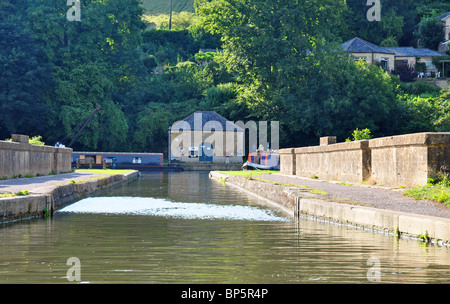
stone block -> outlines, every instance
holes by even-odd
[[[294,149],[282,149],[279,151],[280,157],[280,172],[281,174],[290,175],[295,175],[296,161],[296,159]]]
[[[12,141],[15,142],[20,143],[24,143],[28,144],[29,142],[29,136],[25,135],[16,134],[12,134]]]
[[[326,137],[320,137],[320,146],[323,146],[337,143],[337,139],[336,136],[328,136]]]

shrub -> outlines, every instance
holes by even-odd
[[[35,145],[45,145],[45,144],[42,140],[42,136],[35,136],[29,139],[29,143]]]
[[[419,82],[402,83],[400,84],[400,88],[405,94],[414,95],[419,95],[426,94],[437,95],[439,94],[441,89],[427,82],[423,82],[421,81]]]
[[[413,82],[417,76],[417,74],[415,68],[409,65],[403,64],[398,64],[392,72],[393,75],[395,75],[399,76],[400,80],[404,82]]]
[[[353,139],[348,138],[347,137],[346,142],[362,140],[367,139],[371,139],[372,137],[371,132],[370,130],[366,128],[367,129],[359,130],[357,127],[352,133]]]

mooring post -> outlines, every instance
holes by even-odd
[[[44,217],[53,216],[54,210],[54,200],[52,195],[50,194],[51,195],[46,195],[46,206],[44,212]]]
[[[294,217],[298,217],[299,215],[299,204],[300,200],[299,197],[295,197],[294,212]]]

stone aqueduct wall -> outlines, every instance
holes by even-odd
[[[28,175],[36,176],[37,175],[47,175],[51,173],[56,173],[71,172],[71,161],[72,149],[68,148],[59,148],[48,146],[32,145],[28,143],[29,139],[27,135],[12,135],[12,142],[0,141],[0,178],[10,178],[20,176],[24,177]]]
[[[370,181],[379,185],[392,186],[413,186],[426,184],[428,179],[435,176],[437,172],[450,173],[450,132],[432,133],[427,132],[351,142],[336,143],[336,137],[321,137],[320,146],[285,149],[280,150],[280,173],[290,175],[296,175],[309,178],[318,177],[323,180],[335,180],[344,182],[359,183],[365,181]]]

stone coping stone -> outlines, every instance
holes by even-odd
[[[419,133],[403,135],[399,135],[390,137],[385,137],[373,139],[369,140],[369,148],[383,148],[395,146],[425,145],[433,145],[450,144],[450,132],[442,132],[438,133],[426,132],[422,132],[424,133]]]
[[[359,150],[368,149],[369,145],[369,140],[361,140],[359,141],[347,142],[328,145],[322,146],[304,147],[300,148],[295,148],[295,153],[297,154],[318,153],[335,152],[339,152],[351,150]]]
[[[37,152],[58,153],[72,153],[73,150],[71,148],[55,147],[44,145],[34,145],[27,143],[20,143],[14,142],[0,141],[0,150],[11,150],[29,152]]]

